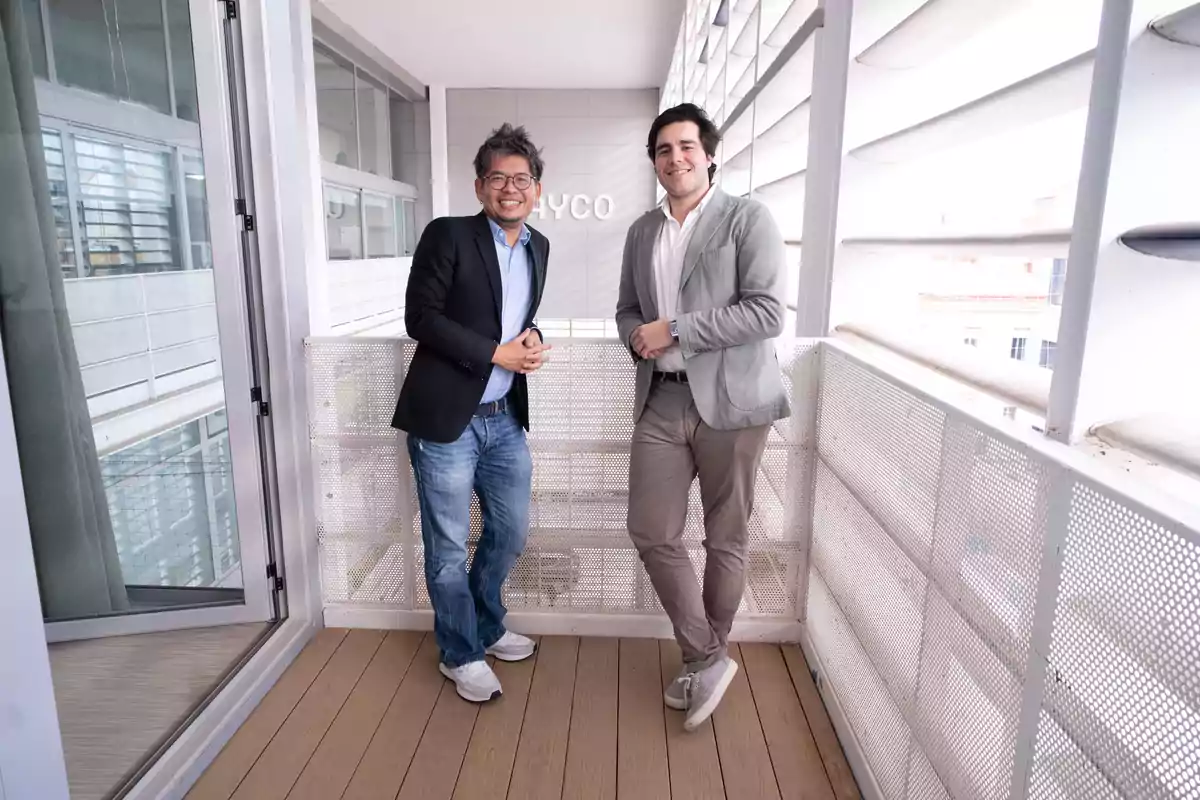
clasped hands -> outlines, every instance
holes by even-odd
[[[675,343],[674,339],[671,335],[669,322],[663,318],[637,327],[633,332],[630,338],[630,344],[634,351],[643,359],[657,359],[670,347]]]
[[[531,329],[527,329],[511,341],[497,347],[492,357],[492,363],[515,373],[528,374],[540,368],[547,360],[544,353],[553,347],[543,343],[539,334]]]

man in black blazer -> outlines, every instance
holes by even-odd
[[[435,633],[441,652],[440,672],[455,683],[460,696],[476,703],[499,697],[502,688],[484,655],[515,662],[533,655],[534,642],[505,629],[501,587],[525,545],[533,468],[524,433],[529,429],[527,375],[541,366],[547,347],[533,323],[544,288],[550,242],[524,223],[540,199],[543,162],[524,129],[504,124],[483,143],[475,158],[475,190],[484,210],[478,216],[441,218],[427,225],[414,256],[406,294],[405,327],[418,345],[399,397],[392,425],[408,433],[408,450],[416,481],[422,524],[426,580],[435,615]],[[471,569],[467,570],[470,501],[473,492],[479,496],[484,524]]]

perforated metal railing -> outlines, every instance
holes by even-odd
[[[1187,507],[1164,511],[1171,503],[1115,480],[1078,454],[998,421],[995,425],[897,378],[839,345],[823,342],[818,352],[820,378],[807,629],[821,678],[845,716],[844,742],[862,756],[878,794],[890,800],[904,798],[1200,798],[1200,516]]]
[[[997,418],[995,423],[832,342],[782,345],[795,414],[775,426],[758,481],[744,616],[806,620],[809,654],[827,697],[835,700],[844,743],[857,761],[865,794],[894,799],[1200,798],[1200,515],[1098,471],[1088,458]],[[576,339],[557,344],[552,362],[534,377],[531,445],[536,467],[530,541],[506,588],[510,609],[554,614],[662,614],[624,529],[630,430],[634,368],[619,343]],[[426,609],[418,511],[402,436],[387,425],[413,345],[401,340],[320,339],[309,342],[311,440],[317,465],[318,518],[325,604],[332,607]],[[685,533],[698,575],[704,564],[699,502],[694,495]]]
[[[625,348],[615,341],[573,339],[556,342],[552,360],[531,378],[531,450],[535,464],[529,542],[504,589],[509,610],[558,613],[662,615],[662,609],[626,532],[629,444],[633,423],[634,366]],[[419,512],[403,435],[389,427],[396,397],[416,345],[401,339],[317,338],[306,344],[310,384],[310,434],[316,468],[317,518],[325,606],[419,610],[431,607],[424,581]],[[808,485],[809,458],[804,456],[805,425],[786,419],[772,430],[757,484],[749,556],[750,575],[742,606],[743,615],[793,620],[800,616],[808,522],[806,494],[788,488]],[[815,373],[812,343],[790,342],[778,347],[796,407],[809,409],[815,404]],[[694,486],[685,536],[698,576],[704,567],[703,530],[698,491]],[[477,506],[472,513],[471,553],[479,534],[480,520]]]

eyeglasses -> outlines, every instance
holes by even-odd
[[[486,183],[491,190],[500,191],[505,189],[510,181],[515,188],[520,191],[528,190],[538,180],[532,176],[524,173],[509,176],[501,173],[493,173],[485,178]]]

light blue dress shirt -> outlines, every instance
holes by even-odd
[[[531,236],[530,230],[523,225],[516,246],[509,247],[506,232],[495,222],[489,218],[488,222],[493,235],[502,283],[501,344],[506,344],[514,339],[521,333],[529,311],[532,298],[532,267],[529,243]],[[481,403],[494,402],[506,396],[512,387],[514,373],[499,366],[494,366],[482,397]]]

